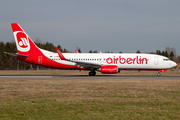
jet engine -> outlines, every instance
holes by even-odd
[[[101,66],[101,73],[106,74],[116,74],[120,72],[119,70],[118,72],[118,66],[116,65],[103,65],[105,66]]]

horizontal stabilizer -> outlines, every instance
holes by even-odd
[[[28,58],[30,56],[25,55],[21,55],[17,53],[13,53],[3,52],[6,54],[13,56],[24,57]]]

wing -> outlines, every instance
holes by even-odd
[[[97,69],[101,67],[101,65],[99,64],[90,63],[77,61],[71,61],[76,63],[76,66],[81,66],[85,68],[96,68]]]
[[[59,50],[57,47],[56,50],[61,60],[64,60],[76,63],[76,67],[77,66],[85,68],[93,68],[97,69],[101,67],[101,65],[99,64],[92,63],[86,62],[76,61],[72,61],[65,58]]]

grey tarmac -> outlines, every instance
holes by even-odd
[[[179,79],[180,81],[180,76],[150,76],[140,75],[142,76],[138,75],[140,76],[136,75],[98,75],[94,76],[80,75],[1,75],[0,78],[49,78],[54,79],[52,78],[68,79]]]

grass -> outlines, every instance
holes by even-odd
[[[160,79],[156,80],[134,79],[133,80],[129,79],[62,79],[55,78],[49,79],[45,79],[27,78],[29,79],[19,78],[14,79],[0,78],[0,119],[60,119],[64,120],[79,119],[95,119],[106,120],[113,119],[117,120],[122,119],[180,119],[180,80],[164,80]]]

